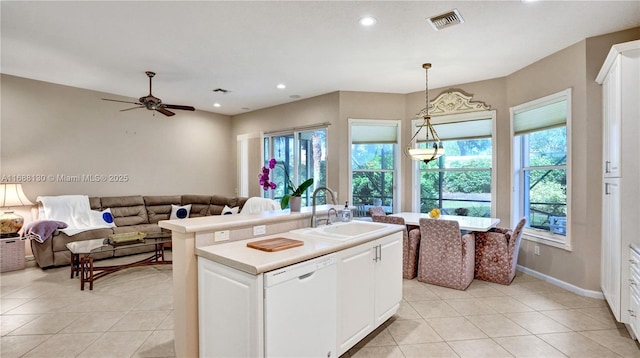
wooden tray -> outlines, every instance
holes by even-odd
[[[268,239],[257,241],[247,243],[247,247],[269,252],[279,251],[295,247],[304,245],[303,241],[285,238],[279,237],[281,238],[276,238]]]

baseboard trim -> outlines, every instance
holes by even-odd
[[[601,291],[587,290],[566,282],[560,280],[523,266],[517,264],[517,270],[562,288],[579,295],[591,298],[600,299],[604,300],[604,296]]]

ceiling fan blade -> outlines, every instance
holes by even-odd
[[[146,107],[144,105],[140,105],[140,106],[124,109],[120,110],[121,112],[123,111],[127,111],[135,109],[144,108]]]
[[[191,106],[177,105],[167,104],[163,104],[163,106],[164,108],[175,109],[193,111],[195,111],[195,108]]]
[[[167,116],[172,116],[176,114],[164,108],[160,107],[159,107],[155,110]]]
[[[134,104],[138,105],[142,105],[142,103],[136,102],[127,101],[117,100],[113,99],[101,98],[102,100],[109,101],[124,103]]]

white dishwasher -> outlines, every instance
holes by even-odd
[[[265,357],[335,357],[336,351],[336,320],[337,298],[336,288],[337,272],[335,254],[330,254],[265,273],[264,277]]]

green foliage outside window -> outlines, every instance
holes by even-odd
[[[487,217],[491,215],[491,176],[492,154],[491,139],[473,139],[444,142],[445,154],[441,158],[426,165],[421,162],[420,208],[422,212],[428,212],[434,208],[440,208],[443,214],[456,215],[456,209],[460,212],[467,212],[467,216],[474,216]]]
[[[529,161],[524,174],[529,186],[529,191],[525,197],[525,203],[529,209],[529,218],[527,226],[548,230],[551,223],[550,217],[566,217],[566,203],[567,185],[565,164],[567,159],[566,148],[566,126],[524,134],[524,142],[526,157]]]
[[[383,206],[392,206],[393,202],[393,177],[395,150],[395,144],[352,144],[352,193],[354,205],[373,205],[376,199],[380,199]]]

